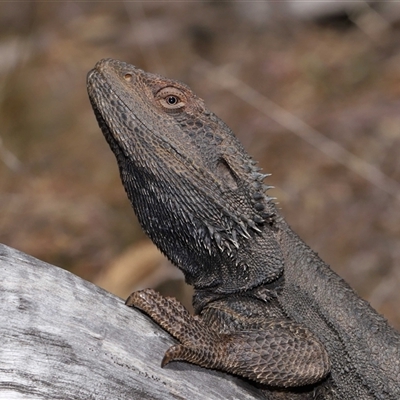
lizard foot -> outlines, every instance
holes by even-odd
[[[193,316],[174,298],[163,297],[152,289],[148,289],[132,293],[125,304],[138,308],[147,314],[158,324],[177,339],[180,343],[169,348],[162,361],[162,366],[177,360],[185,361],[208,368],[221,370],[239,375],[270,386],[287,387],[293,387],[313,384],[323,379],[330,372],[330,365],[328,356],[324,347],[307,328],[292,321],[275,319],[268,322],[260,330],[237,331],[230,333],[221,333],[214,330],[202,320],[200,316]]]

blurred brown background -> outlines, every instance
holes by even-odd
[[[186,82],[204,99],[209,107],[227,122],[265,171],[273,174],[267,182],[277,187],[272,194],[277,197],[283,213],[296,232],[365,298],[400,330],[400,4],[380,2],[339,3],[198,1],[189,2],[37,2],[0,2],[0,241],[97,283],[121,296],[138,287],[157,286],[190,304],[190,290],[180,283],[178,271],[168,265],[141,232],[121,185],[115,160],[96,123],[86,93],[86,74],[100,58],[111,57],[132,63],[144,69]]]

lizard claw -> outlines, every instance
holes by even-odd
[[[162,360],[161,365],[162,368],[166,366],[168,364],[173,361],[182,360],[184,360],[183,356],[185,352],[183,346],[178,344],[177,345],[171,346],[166,352]]]

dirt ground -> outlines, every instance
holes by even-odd
[[[400,330],[400,4],[372,8],[362,1],[357,7],[332,13],[317,9],[295,10],[285,3],[213,2],[0,2],[0,241],[104,286],[121,296],[136,287],[158,286],[189,303],[189,290],[177,281],[179,276],[148,243],[140,229],[121,185],[115,160],[96,123],[86,93],[86,74],[99,59],[109,57],[124,60],[144,69],[184,81],[231,127],[265,172],[273,173],[267,182],[277,187],[271,194],[277,197],[282,212],[296,232],[358,292]]]

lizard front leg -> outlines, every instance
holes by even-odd
[[[227,334],[217,332],[204,323],[200,316],[192,316],[175,298],[163,297],[152,289],[146,289],[131,294],[125,303],[129,306],[135,307],[146,313],[159,325],[177,339],[180,343],[168,349],[162,361],[162,367],[174,360],[182,360],[208,368],[221,370],[239,375],[263,384],[280,387],[294,387],[307,385],[315,383],[324,378],[330,371],[330,365],[328,356],[324,347],[308,329],[294,322],[282,319],[266,322],[262,329],[257,330],[239,331]]]

